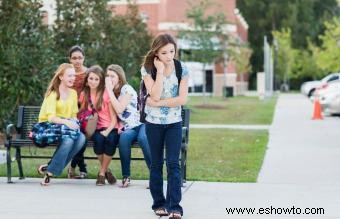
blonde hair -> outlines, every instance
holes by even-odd
[[[127,84],[126,77],[125,73],[123,69],[120,65],[112,64],[108,66],[106,70],[106,75],[108,70],[113,71],[117,74],[119,79],[118,83],[118,87],[113,90],[116,97],[118,97],[119,96],[121,92],[121,88],[126,84]]]
[[[103,69],[98,65],[94,65],[87,69],[85,74],[86,74],[85,78],[84,79],[83,89],[82,89],[84,96],[84,100],[80,107],[83,109],[87,109],[89,104],[90,91],[90,87],[88,85],[88,78],[90,74],[91,73],[92,73],[98,76],[100,81],[98,86],[96,94],[98,98],[97,99],[96,105],[94,106],[96,110],[101,110],[102,108],[103,99],[103,95],[105,88],[105,77]]]
[[[47,89],[45,93],[45,98],[50,95],[52,91],[56,92],[57,96],[57,100],[61,99],[60,98],[60,96],[59,87],[61,83],[60,76],[63,76],[66,70],[70,68],[72,68],[74,69],[73,65],[68,63],[64,63],[60,65],[55,72],[53,77],[49,84]]]

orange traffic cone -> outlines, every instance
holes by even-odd
[[[323,118],[321,113],[322,109],[321,111],[321,105],[319,101],[318,95],[316,95],[314,101],[314,110],[312,119],[315,120],[322,120]]]

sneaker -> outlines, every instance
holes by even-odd
[[[101,186],[105,185],[105,176],[99,175],[98,173],[96,184],[97,186]]]
[[[75,177],[75,169],[71,167],[68,169],[68,175],[67,175],[69,179],[74,179]]]
[[[48,164],[44,164],[40,165],[37,169],[38,174],[40,175],[44,175],[47,170]]]
[[[108,169],[105,174],[105,177],[108,182],[108,183],[112,185],[116,183],[117,181],[116,177],[113,175],[110,169]]]
[[[80,172],[79,177],[78,175],[77,179],[86,179],[87,177],[87,173],[85,172]]]
[[[124,188],[128,187],[131,181],[130,177],[124,177],[122,181],[122,187]]]

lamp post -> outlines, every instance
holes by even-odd
[[[276,76],[277,76],[278,64],[278,59],[277,61],[278,55],[279,45],[275,37],[273,39],[273,49],[274,47],[273,52],[274,52],[273,65],[274,66],[273,69],[273,78],[276,73]],[[277,84],[274,82],[274,83],[276,86],[274,86],[274,89],[277,89]],[[274,79],[274,81],[277,81],[275,79]]]

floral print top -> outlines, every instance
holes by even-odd
[[[139,120],[140,120],[140,115],[138,110],[137,109],[137,94],[133,87],[128,84],[125,84],[121,89],[121,91],[119,98],[125,95],[130,95],[131,97],[130,101],[127,106],[125,110],[122,113],[118,114],[119,119],[120,119],[124,126],[125,130],[134,128],[142,124]]]
[[[147,122],[155,124],[169,124],[176,123],[182,121],[181,114],[181,106],[173,107],[152,107],[147,105],[145,106],[146,120]],[[164,79],[163,84],[163,90],[161,95],[161,99],[172,98],[178,96],[178,78],[177,80],[175,68],[172,73]],[[181,62],[182,70],[182,80],[189,76],[187,67]],[[141,72],[142,77],[148,74],[143,66]]]

